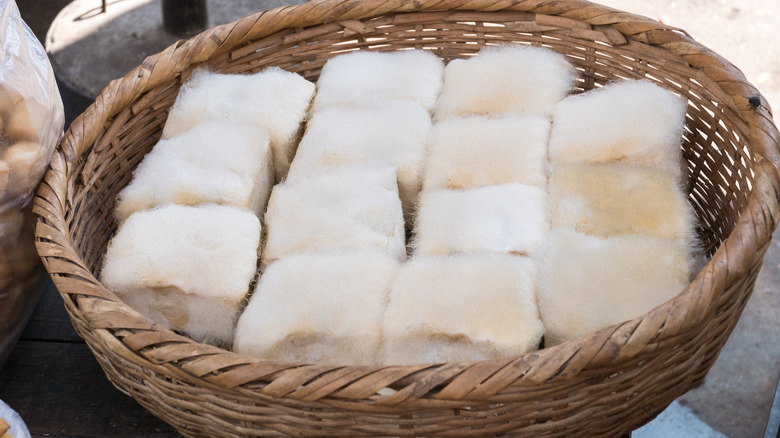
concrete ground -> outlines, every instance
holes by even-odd
[[[775,240],[768,251],[753,294],[737,326],[704,384],[683,396],[656,420],[634,434],[643,437],[760,437],[764,435],[780,373],[780,244]],[[110,0],[107,14],[99,13],[100,2],[96,0],[17,0],[24,17],[38,35],[43,36],[53,21],[47,43],[61,85],[68,123],[112,79],[123,75],[142,61],[145,56],[156,53],[180,38],[162,32],[159,0]],[[647,16],[686,30],[693,38],[724,56],[741,69],[772,105],[780,108],[780,43],[773,32],[780,27],[780,2],[759,0],[601,0],[606,5]],[[209,0],[210,25],[222,24],[260,10],[284,4],[301,3],[281,0]],[[94,50],[98,46],[112,49],[105,51]],[[71,32],[77,26],[81,33]]]
[[[61,76],[70,88],[86,96],[96,97],[111,79],[121,77],[142,62],[144,57],[161,51],[187,35],[173,35],[166,32],[163,27],[160,0],[109,0],[106,13],[101,13],[100,2],[93,0],[77,0],[69,3],[52,23],[47,36],[46,45],[56,72],[62,72]],[[224,24],[262,10],[284,5],[304,3],[304,0],[208,0],[209,27]]]

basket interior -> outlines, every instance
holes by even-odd
[[[688,99],[685,131],[682,140],[683,155],[687,163],[689,200],[698,215],[698,232],[703,247],[709,256],[729,236],[750,195],[755,161],[747,142],[748,126],[733,109],[734,105],[715,83],[679,58],[664,50],[624,38],[608,30],[595,31],[575,20],[536,14],[530,22],[526,13],[514,12],[476,13],[456,12],[426,12],[381,16],[365,20],[360,32],[332,23],[301,29],[287,29],[257,40],[247,41],[204,63],[209,68],[227,73],[251,73],[272,65],[298,73],[315,82],[322,66],[331,57],[353,50],[383,51],[417,49],[431,50],[446,61],[472,56],[485,45],[511,43],[542,46],[564,54],[580,73],[575,92],[582,92],[615,80],[634,78],[648,79]],[[158,140],[180,85],[197,66],[193,65],[167,83],[147,91],[107,122],[74,173],[66,218],[75,247],[92,273],[97,277],[104,249],[116,228],[112,215],[117,194],[131,179],[133,170]],[[545,26],[538,23],[553,23],[557,26]]]

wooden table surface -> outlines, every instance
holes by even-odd
[[[179,437],[175,429],[158,419],[142,407],[137,402],[114,387],[108,380],[85,343],[74,331],[59,294],[50,280],[42,298],[18,343],[0,373],[0,398],[22,416],[33,437]]]

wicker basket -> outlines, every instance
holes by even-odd
[[[454,436],[517,434],[532,436],[620,436],[651,420],[677,397],[701,383],[735,325],[749,297],[778,218],[778,134],[767,103],[735,67],[682,32],[651,20],[583,1],[455,0],[321,0],[257,14],[173,45],[108,86],[92,105],[72,124],[55,155],[35,202],[37,247],[61,295],[77,332],[86,340],[111,382],[186,436],[270,436],[286,434],[308,436]],[[483,45],[506,42],[542,45],[562,53],[581,71],[579,92],[620,78],[648,78],[689,99],[684,142],[691,202],[699,217],[699,232],[712,259],[681,295],[640,317],[564,344],[521,356],[488,361],[410,366],[324,366],[274,362],[242,356],[177,335],[130,309],[96,279],[104,249],[116,226],[111,214],[118,191],[129,182],[134,168],[157,140],[180,85],[198,64],[226,72],[253,72],[275,65],[315,80],[326,59],[348,50],[429,49],[446,61],[476,53]]]

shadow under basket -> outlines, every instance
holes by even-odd
[[[507,434],[531,436],[621,436],[650,421],[676,398],[701,383],[735,325],[751,293],[778,217],[778,134],[767,102],[734,66],[681,31],[649,19],[583,1],[442,1],[316,0],[299,6],[276,8],[211,30],[167,48],[110,85],[71,126],[56,152],[35,200],[37,247],[78,333],[85,339],[111,382],[186,436],[462,436]],[[564,54],[580,71],[577,92],[627,78],[646,78],[688,99],[683,145],[691,202],[697,214],[699,234],[710,260],[682,294],[642,316],[566,343],[524,355],[486,361],[410,366],[327,366],[275,362],[240,355],[181,336],[134,312],[97,280],[103,252],[116,227],[111,215],[118,192],[130,181],[134,168],[157,141],[181,84],[199,64],[227,73],[250,73],[275,65],[315,81],[323,64],[332,57],[350,50],[430,50],[446,61],[471,56],[486,44],[510,43],[540,45]]]

